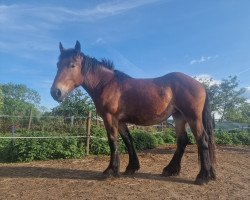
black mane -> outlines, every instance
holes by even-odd
[[[132,78],[130,76],[118,70],[116,70],[114,65],[112,61],[108,59],[104,58],[99,61],[96,58],[90,57],[81,53],[80,55],[83,57],[84,57],[84,70],[86,74],[91,71],[97,68],[102,67],[106,68],[114,72],[115,76],[118,80],[124,80],[128,78]],[[79,55],[77,51],[74,49],[69,49],[62,51],[59,57],[59,60],[66,58],[72,58],[78,55]]]
[[[113,62],[111,60],[105,58],[101,59],[101,60],[100,64],[104,67],[109,69],[113,71],[114,71],[115,68]]]
[[[114,72],[116,78],[121,81],[122,80],[124,80],[128,78],[132,78],[130,76],[118,70],[116,70],[112,61],[108,59],[104,58],[99,61],[95,58],[87,57],[89,56],[84,55],[85,59],[85,66],[84,66],[86,71],[89,72],[91,70],[95,69],[99,67],[103,67],[108,69]]]

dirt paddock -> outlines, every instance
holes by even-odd
[[[174,146],[167,146],[139,153],[141,168],[134,176],[126,176],[122,175],[121,178],[102,180],[101,172],[108,166],[109,156],[92,156],[88,158],[80,160],[59,160],[12,164],[0,164],[0,199],[75,199],[186,199],[250,199],[250,149],[245,147],[217,147],[217,180],[209,182],[207,185],[201,186],[194,185],[194,180],[199,170],[196,146],[188,146],[182,162],[182,170],[180,176],[169,178],[160,176],[162,169],[170,160],[175,148]],[[121,171],[124,171],[128,160],[127,155],[121,155]]]

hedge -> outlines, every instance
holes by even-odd
[[[35,160],[64,159],[73,158],[81,158],[85,156],[85,144],[80,143],[79,138],[61,138],[59,139],[16,139],[13,145],[10,139],[0,139],[0,162],[27,162]],[[176,137],[173,130],[170,129],[160,133],[149,133],[143,130],[132,130],[131,132],[136,150],[140,151],[154,148],[159,145],[176,143]],[[104,128],[92,125],[91,130],[90,153],[94,155],[103,154],[109,155],[110,151],[107,140],[106,132]],[[250,134],[245,132],[236,132],[230,133],[223,131],[218,131],[215,135],[215,140],[217,144],[242,145],[250,145]],[[46,136],[58,134],[58,133],[37,132],[30,132],[24,133],[21,135],[34,136]],[[119,136],[119,151],[122,153],[126,152],[126,147]],[[194,145],[195,141],[192,133],[188,132],[189,143]]]

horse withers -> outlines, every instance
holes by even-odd
[[[106,129],[111,153],[110,158],[110,162],[107,168],[103,173],[105,177],[114,176],[116,177],[120,175],[120,164],[118,150],[118,134],[119,132],[128,150],[129,158],[129,162],[125,172],[127,174],[134,174],[140,167],[139,161],[134,146],[132,138],[127,127],[127,123],[139,125],[152,125],[160,123],[172,115],[175,123],[175,129],[177,137],[177,147],[173,157],[169,164],[163,170],[162,175],[167,176],[174,176],[180,174],[181,164],[181,160],[187,144],[188,140],[186,129],[186,124],[189,124],[197,143],[200,162],[200,171],[195,180],[195,184],[202,184],[207,182],[216,178],[214,166],[215,160],[215,147],[213,137],[213,133],[212,122],[208,99],[204,88],[201,83],[190,77],[182,73],[176,72],[170,73],[158,78],[140,79],[135,79],[124,73],[114,69],[113,63],[108,60],[103,60],[99,61],[82,53],[80,44],[77,40],[75,47],[70,49],[66,49],[59,43],[60,53],[59,59],[57,64],[58,70],[51,89],[51,94],[54,99],[60,102],[76,87],[81,86],[86,90],[92,99],[96,107],[98,114],[102,117]]]

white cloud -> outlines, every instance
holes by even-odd
[[[213,56],[201,56],[200,58],[191,60],[190,63],[190,65],[204,63],[209,61],[213,59],[215,59],[219,56],[217,55]]]
[[[246,89],[246,90],[244,94],[244,97],[247,98],[249,103],[250,103],[250,86],[244,88]]]
[[[136,1],[130,0],[128,1],[115,1],[104,3],[99,4],[92,8],[78,9],[71,9],[64,7],[47,6],[21,5],[9,5],[11,6],[4,5],[0,5],[0,23],[6,23],[18,18],[26,16],[27,17],[38,18],[41,20],[46,21],[52,23],[58,23],[66,21],[87,21],[94,20],[123,13],[136,8],[161,1],[163,0],[138,0]]]
[[[208,83],[211,85],[209,86],[215,85],[219,85],[221,82],[221,80],[214,80],[210,75],[206,74],[201,74],[194,77],[194,78],[200,82],[204,83]]]
[[[28,58],[32,58],[35,52],[50,52],[54,49],[54,45],[58,43],[57,39],[53,35],[53,31],[62,29],[61,23],[74,22],[86,22],[93,21],[127,12],[133,9],[158,2],[163,0],[140,0],[136,1],[131,0],[127,1],[114,1],[103,3],[87,8],[74,8],[50,6],[45,6],[36,4],[32,5],[22,4],[4,5],[0,5],[0,52],[10,52],[19,56]],[[100,43],[104,41],[100,38],[95,42]]]
[[[93,45],[101,44],[105,44],[107,42],[101,37],[97,38],[92,44]]]
[[[194,78],[200,82],[203,83],[209,84],[209,86],[215,85],[219,85],[221,82],[221,80],[214,80],[210,75],[206,74],[201,74],[194,77]],[[246,98],[248,103],[250,103],[250,86],[246,87],[245,86],[245,90],[246,90],[244,94],[243,93],[243,97],[245,97]]]
[[[249,71],[250,70],[250,66],[249,68],[247,68],[239,72],[238,72],[237,76],[238,76],[244,73]]]

